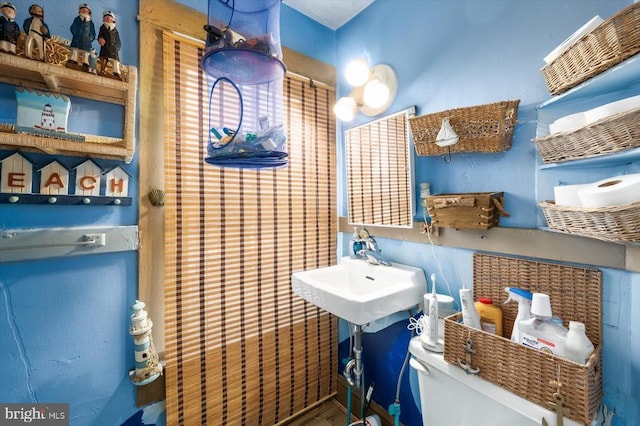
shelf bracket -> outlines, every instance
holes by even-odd
[[[59,92],[59,86],[57,77],[53,75],[43,73],[42,76],[50,90],[55,92]]]

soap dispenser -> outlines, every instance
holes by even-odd
[[[351,249],[350,257],[353,259],[361,258],[361,254],[360,253],[363,249],[364,248],[362,239],[360,238],[359,233],[357,228],[355,228],[353,233],[352,238],[350,241]]]

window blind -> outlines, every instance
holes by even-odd
[[[410,146],[407,124],[407,112],[401,112],[346,131],[345,136],[348,194],[348,210],[349,223],[408,227],[412,225],[412,214]]]
[[[167,424],[274,425],[335,392],[337,361],[337,319],[291,293],[291,272],[335,264],[337,231],[335,151],[335,123],[330,110],[336,98],[333,89],[292,76],[286,76],[282,87],[289,166],[283,169],[243,170],[212,167],[202,161],[206,155],[209,86],[199,64],[203,46],[166,32],[163,37],[165,200],[165,300]],[[239,107],[235,90],[222,105],[212,106],[231,123],[238,119]]]

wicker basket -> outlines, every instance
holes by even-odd
[[[640,202],[616,206],[593,208],[587,208],[567,206],[558,206],[553,201],[539,202],[539,204],[550,228],[559,232],[614,242],[640,242]]]
[[[500,214],[508,217],[509,215],[503,208],[504,203],[503,192],[487,192],[483,193],[447,194],[434,195],[427,197],[427,210],[431,218],[431,223],[437,227],[445,227],[459,229],[487,229],[498,225]]]
[[[535,142],[544,163],[552,163],[599,156],[608,154],[640,146],[640,108],[625,112],[616,114],[598,121],[590,125],[571,131],[554,134],[536,139]]]
[[[458,152],[498,152],[508,150],[511,146],[513,130],[517,119],[517,111],[520,100],[513,100],[483,105],[447,110],[431,114],[410,118],[409,121],[417,154],[423,156],[432,156]],[[449,147],[440,147],[434,142],[445,118],[449,118],[451,125],[459,136],[459,140],[456,144]]]
[[[634,55],[640,51],[640,3],[634,3],[619,12],[582,37],[550,63],[544,66],[541,71],[546,80],[549,91],[552,95],[557,95],[598,74]]]
[[[602,330],[601,289],[602,273],[596,269],[577,267],[474,253],[473,263],[474,297],[485,296],[498,300],[503,309],[504,336],[510,335],[517,312],[517,304],[502,305],[507,296],[504,291],[505,286],[521,287],[530,291],[549,294],[554,314],[563,318],[565,325],[571,320],[584,322],[588,337],[597,348],[585,366],[548,353],[535,350],[513,342],[508,339],[460,324],[461,313],[445,318],[444,359],[457,367],[459,359],[466,363],[464,346],[468,338],[472,339],[475,352],[471,358],[471,367],[480,369],[479,376],[547,409],[558,391],[558,381],[561,385],[560,392],[570,412],[567,417],[583,424],[590,424],[603,397],[601,368],[601,342]]]

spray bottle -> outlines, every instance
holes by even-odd
[[[516,343],[519,343],[519,323],[521,320],[525,320],[531,317],[531,311],[532,293],[523,289],[512,287],[505,287],[505,291],[509,295],[504,304],[514,301],[518,302],[518,311],[517,316],[514,322],[511,336],[511,340]]]

